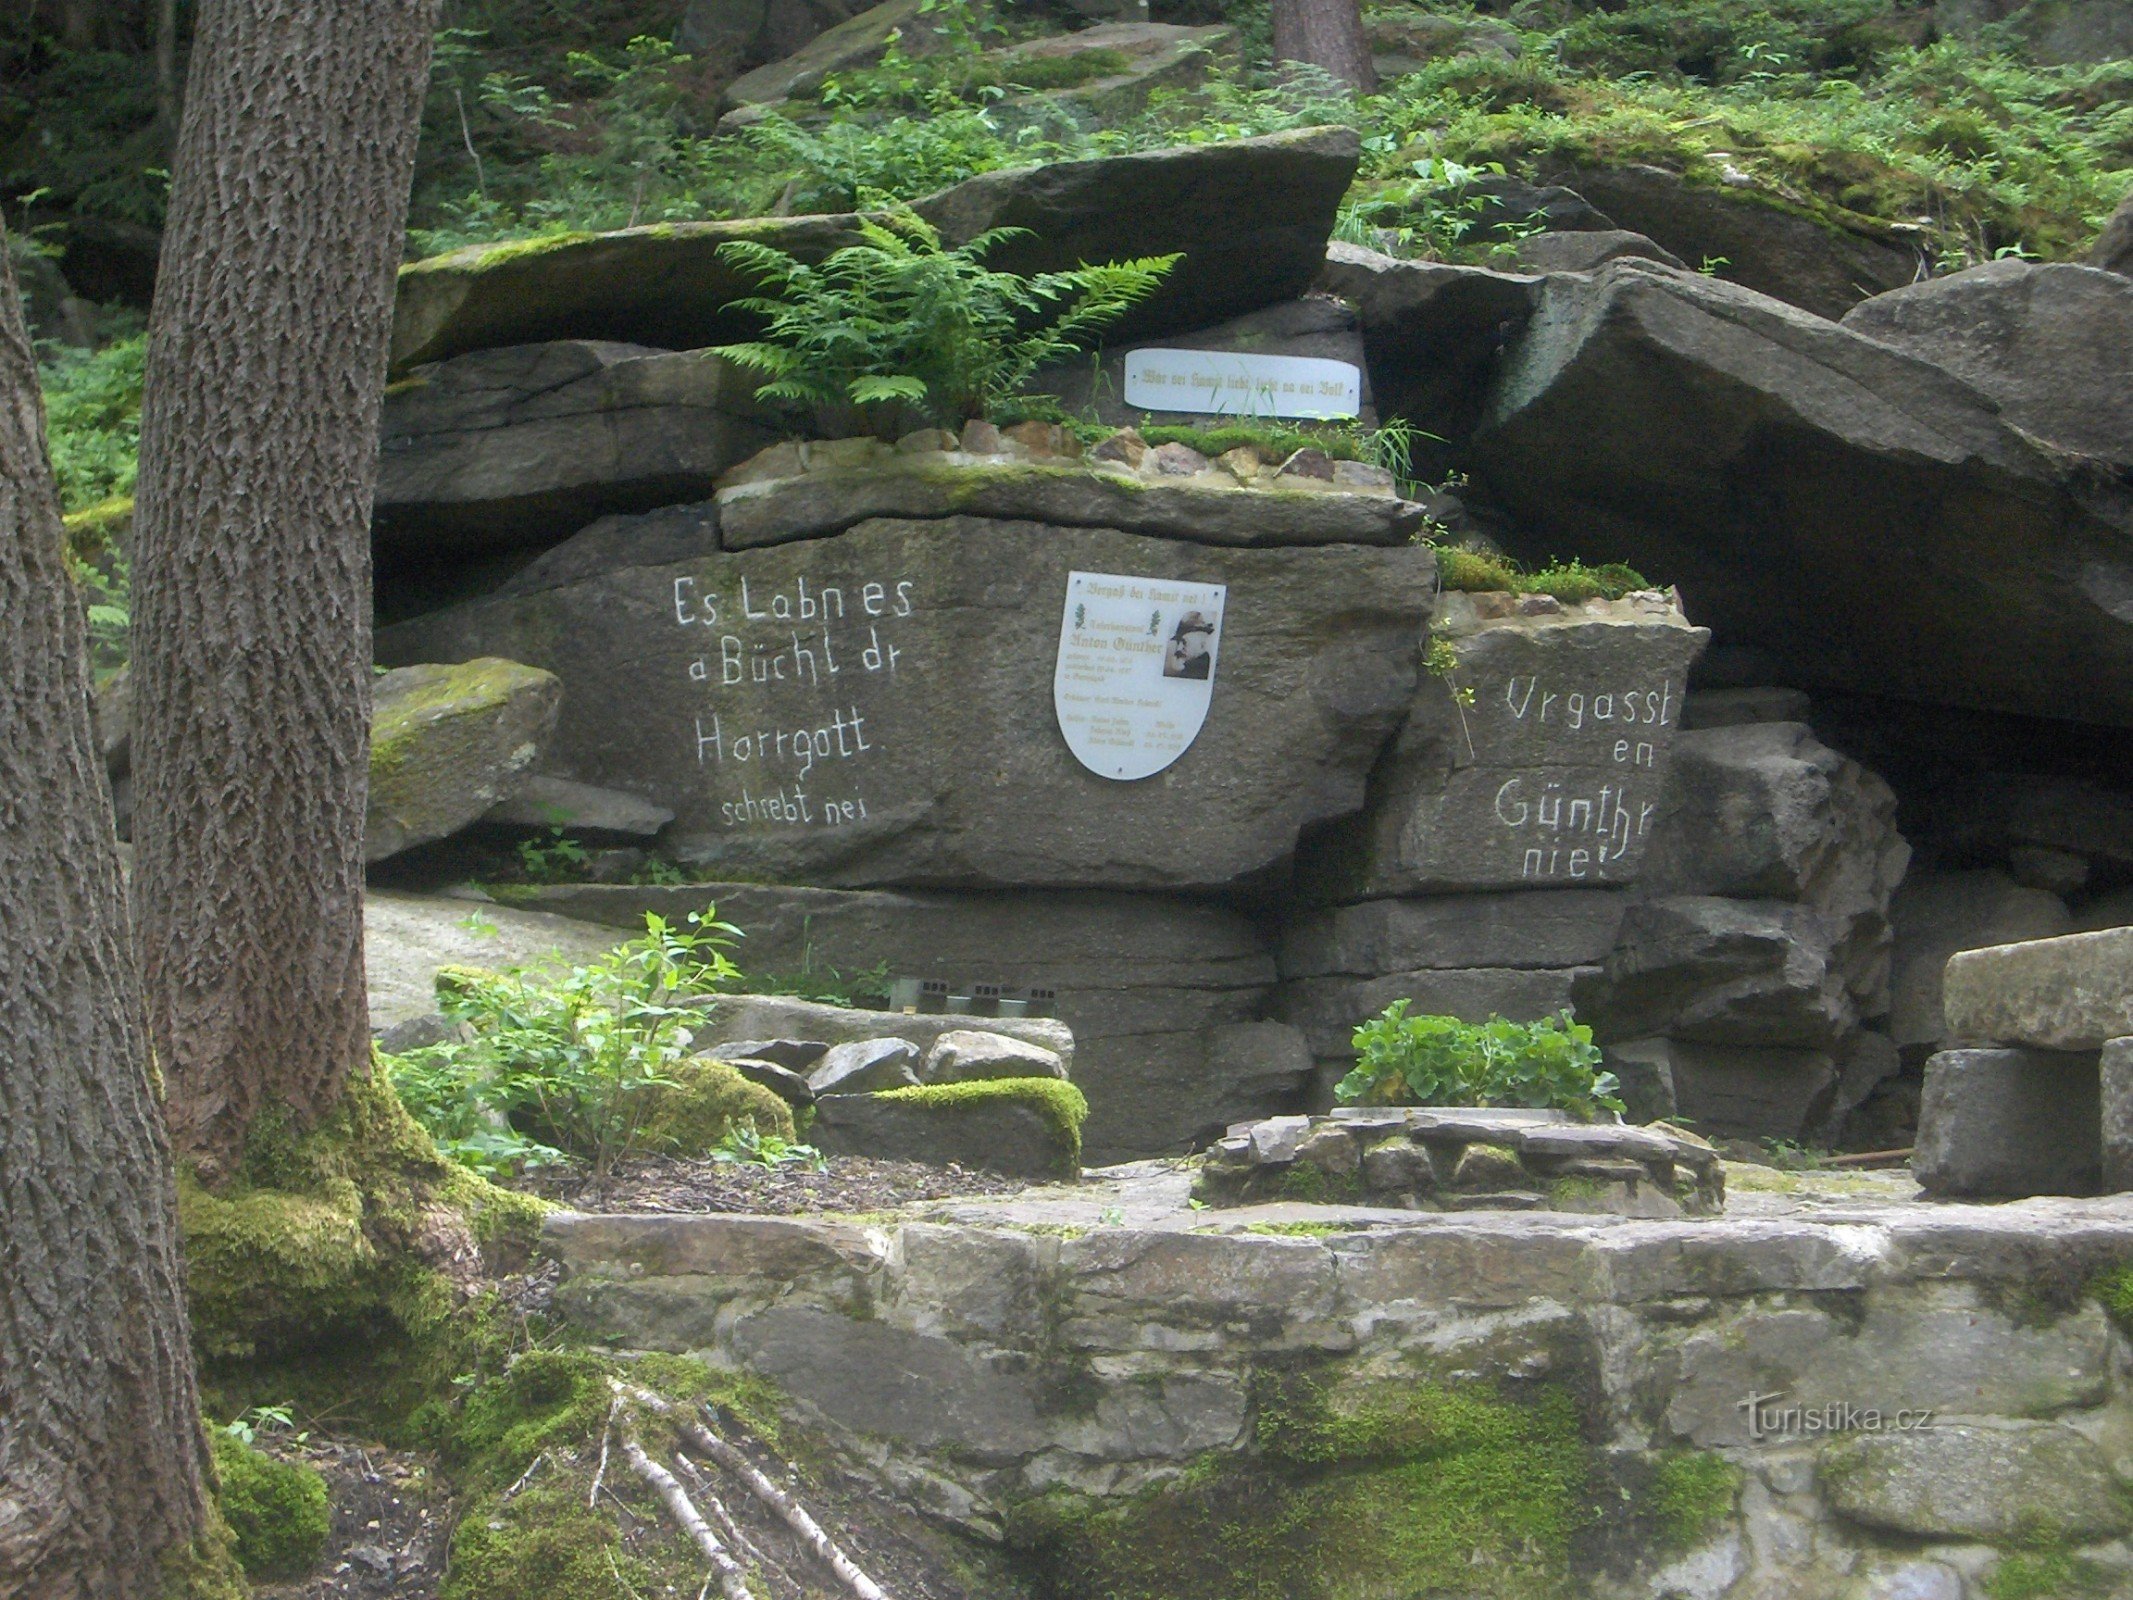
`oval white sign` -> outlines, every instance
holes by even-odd
[[[1151,348],[1130,351],[1124,361],[1123,398],[1129,406],[1156,411],[1326,419],[1355,417],[1360,411],[1361,373],[1354,364],[1331,359],[1174,349]]]
[[[1227,586],[1076,571],[1069,572],[1054,685],[1055,711],[1067,746],[1085,768],[1106,778],[1128,781],[1157,774],[1176,761],[1198,736],[1209,708],[1221,641]]]

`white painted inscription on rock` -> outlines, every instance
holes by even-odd
[[[1072,754],[1090,772],[1126,782],[1154,775],[1172,765],[1197,738],[1209,709],[1220,649],[1227,589],[1222,585],[1073,571],[1068,576],[1054,684],[1055,707],[1061,732]]]
[[[689,660],[686,673],[701,695],[693,729],[695,761],[716,799],[718,821],[725,828],[838,828],[868,821],[867,778],[877,772],[887,744],[875,711],[909,669],[899,635],[916,608],[914,583],[892,575],[857,582],[813,583],[805,575],[767,586],[743,576],[723,593],[686,574],[673,580],[673,621],[700,634],[702,644]]]
[[[1123,392],[1126,405],[1156,411],[1330,419],[1357,416],[1361,405],[1361,373],[1355,365],[1331,359],[1153,348],[1131,351],[1125,359]]]

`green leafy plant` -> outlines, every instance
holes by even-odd
[[[259,1405],[252,1407],[223,1427],[223,1432],[246,1445],[253,1445],[262,1434],[286,1434],[299,1445],[309,1438],[308,1430],[297,1430],[292,1405],[277,1405]]]
[[[51,347],[39,374],[46,404],[50,453],[64,511],[77,514],[132,493],[137,467],[140,404],[146,352],[146,335],[137,333],[93,351]]]
[[[1601,1055],[1588,1026],[1576,1023],[1570,1011],[1526,1024],[1495,1017],[1480,1025],[1441,1015],[1408,1016],[1410,1001],[1402,999],[1356,1029],[1352,1038],[1359,1064],[1336,1088],[1337,1099],[1350,1103],[1558,1109],[1590,1121],[1599,1111],[1622,1112],[1615,1077],[1600,1068]]]
[[[788,1140],[774,1134],[763,1133],[751,1124],[736,1124],[710,1153],[710,1159],[717,1164],[758,1166],[775,1169],[791,1166],[803,1166],[819,1171],[826,1167],[827,1159],[813,1146]]]
[[[547,883],[571,881],[588,860],[588,851],[561,828],[553,828],[543,839],[522,841],[516,850],[518,868],[525,881],[532,883]]]
[[[983,256],[1028,229],[992,229],[951,251],[932,226],[906,209],[860,224],[864,242],[837,250],[817,267],[758,241],[729,241],[718,252],[774,293],[737,302],[768,319],[763,339],[720,347],[716,353],[767,378],[758,397],[812,409],[832,428],[857,422],[894,425],[916,415],[949,424],[980,416],[1018,392],[1040,367],[1082,347],[1150,293],[1178,258],[1172,255],[1028,276],[984,267]]]
[[[472,1031],[473,1041],[439,1044],[391,1061],[392,1078],[410,1112],[430,1130],[445,1153],[480,1170],[555,1159],[564,1151],[591,1161],[596,1181],[604,1181],[614,1164],[641,1149],[641,1133],[661,1090],[676,1087],[671,1070],[689,1057],[702,1012],[688,1001],[740,978],[727,953],[741,931],[715,918],[715,907],[690,915],[684,928],[648,912],[645,934],[601,958],[546,982],[524,973],[449,969],[439,975],[439,1002],[447,1017]]]

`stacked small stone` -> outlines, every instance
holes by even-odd
[[[1412,1210],[1558,1210],[1654,1217],[1717,1215],[1724,1206],[1724,1168],[1714,1148],[1675,1127],[1580,1123],[1563,1112],[1390,1107],[1337,1109],[1329,1116],[1287,1116],[1233,1126],[1209,1151],[1194,1182],[1194,1197],[1206,1205],[1233,1206],[1292,1200],[1384,1206]]]

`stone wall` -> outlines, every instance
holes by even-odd
[[[1296,1600],[1368,1591],[1812,1600],[2005,1594],[2026,1573],[2082,1574],[2106,1594],[2132,1579],[2133,1344],[2090,1291],[2133,1254],[2133,1223],[2078,1201],[1928,1209],[1826,1200],[1820,1215],[1719,1223],[1475,1214],[1390,1226],[1387,1212],[1212,1232],[1203,1213],[1147,1205],[1129,1191],[1096,1197],[1070,1216],[1015,1204],[878,1227],[826,1221],[697,1217],[559,1217],[549,1231],[567,1267],[559,1299],[584,1333],[630,1348],[700,1352],[767,1377],[860,1468],[931,1517],[980,1540],[1016,1542],[1074,1600],[1092,1548],[1113,1553],[1113,1579],[1197,1597],[1273,1573]],[[1269,1568],[1268,1521],[1287,1505],[1314,1509],[1292,1536],[1323,1565]],[[1455,1514],[1457,1567],[1439,1571],[1428,1532]],[[1397,1514],[1402,1538],[1361,1513]]]

